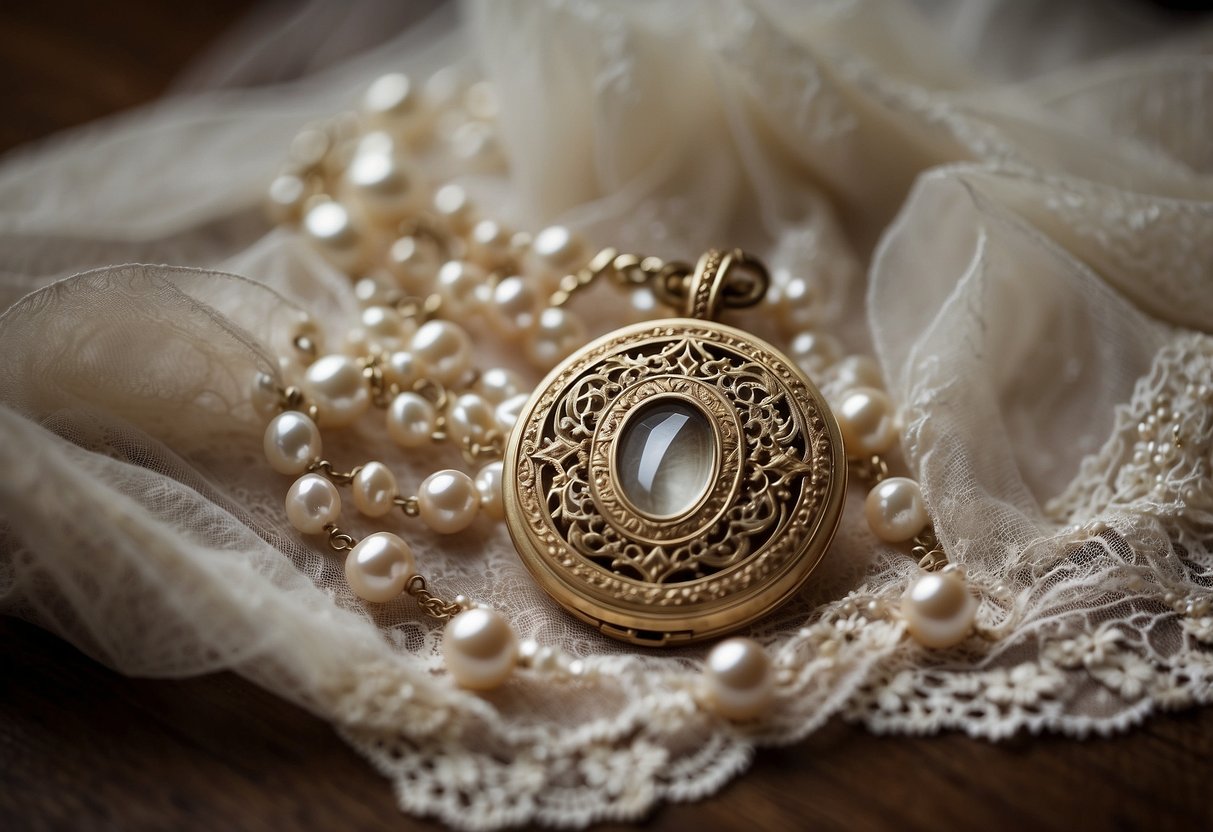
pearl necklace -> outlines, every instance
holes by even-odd
[[[695,267],[605,250],[593,257],[578,234],[559,226],[531,235],[481,217],[462,187],[426,183],[417,160],[483,171],[501,169],[493,122],[497,105],[487,83],[466,84],[449,68],[432,76],[421,91],[403,74],[385,75],[366,89],[359,111],[304,130],[292,144],[289,164],[269,187],[269,210],[276,221],[297,226],[330,263],[352,275],[363,310],[341,351],[321,355],[319,329],[309,318],[299,322],[285,366],[305,365],[294,384],[282,387],[268,374],[257,378],[253,400],[269,420],[262,447],[272,469],[297,478],[286,496],[287,520],[304,535],[322,535],[345,559],[345,578],[359,598],[381,604],[407,592],[430,617],[445,621],[443,659],[456,684],[482,691],[501,685],[518,666],[571,677],[591,671],[583,661],[518,638],[502,614],[460,596],[448,602],[430,591],[404,538],[381,531],[357,540],[339,527],[344,485],[359,513],[376,519],[398,508],[439,534],[459,534],[481,516],[508,524],[524,561],[553,597],[612,636],[648,644],[714,636],[762,615],[796,589],[824,552],[838,520],[848,469],[869,487],[864,513],[873,532],[886,543],[910,543],[925,573],[909,585],[899,611],[911,636],[927,647],[952,647],[972,631],[976,605],[959,568],[948,563],[934,536],[917,482],[889,475],[885,456],[899,439],[894,410],[872,359],[840,356],[836,341],[808,329],[792,335],[790,358],[742,331],[711,322],[718,310],[757,303],[769,283],[763,265],[741,252],[708,252]],[[344,472],[323,456],[321,430],[352,425],[373,408],[384,410],[388,436],[405,449],[453,443],[477,474],[444,468],[426,477],[414,495],[403,496],[393,471],[376,459]],[[772,661],[756,641],[734,637],[716,644],[705,663],[702,702],[727,719],[753,719],[770,709],[775,687]],[[629,289],[637,312],[682,305],[687,316],[621,330],[585,347],[586,327],[565,305],[575,293],[604,275]],[[510,369],[472,367],[472,340],[460,322],[480,315],[500,339],[519,343],[533,366],[554,371],[533,395]],[[744,599],[743,612],[722,617],[713,599],[668,589],[680,579],[698,586],[717,581]],[[612,540],[646,551],[607,579],[583,564],[612,551]],[[717,563],[740,563],[755,552],[784,569],[766,583]],[[784,286],[782,318],[802,328],[804,284]],[[844,391],[832,411],[805,373],[831,373]],[[593,438],[569,440],[566,429],[592,396]],[[625,591],[604,596],[576,583],[578,571]],[[756,518],[765,504],[795,515],[798,523]],[[594,500],[567,496],[578,476]],[[668,550],[679,556],[653,565]]]

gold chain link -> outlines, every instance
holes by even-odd
[[[408,581],[405,590],[409,595],[415,598],[427,615],[440,621],[448,620],[464,610],[462,605],[439,598],[428,590],[425,579],[420,575],[413,575]]]
[[[336,485],[347,485],[351,483],[364,466],[357,466],[347,472],[336,471],[331,461],[323,459],[317,459],[309,463],[307,470],[312,473],[322,474]]]
[[[932,572],[940,570],[949,563],[947,556],[940,544],[932,526],[928,526],[923,532],[913,539],[914,545],[911,551],[911,555],[918,560],[918,565],[926,571]]]
[[[580,271],[565,276],[560,282],[557,291],[549,298],[549,307],[559,307],[568,302],[572,295],[591,284],[600,276],[607,275],[620,284],[626,286],[640,286],[652,282],[654,294],[667,305],[677,306],[686,298],[688,281],[694,270],[689,265],[676,261],[667,262],[655,256],[642,257],[634,254],[622,254],[612,247],[600,250]]]

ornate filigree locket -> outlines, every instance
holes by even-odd
[[[720,309],[750,306],[762,299],[769,281],[763,265],[743,253],[709,251],[693,270],[673,264],[649,269],[659,296],[684,308],[686,317],[657,320],[611,332],[571,355],[545,378],[523,410],[505,453],[504,496],[508,529],[521,557],[540,585],[569,611],[613,637],[645,645],[667,645],[713,637],[746,625],[783,603],[803,584],[831,542],[841,514],[847,475],[846,457],[837,422],[818,389],[791,360],[755,336],[713,320]],[[606,250],[591,264],[582,283],[605,271],[641,273],[641,261]]]

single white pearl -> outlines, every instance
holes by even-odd
[[[525,334],[535,326],[539,314],[540,300],[539,294],[526,280],[518,276],[510,276],[502,280],[494,287],[489,312],[489,322],[502,338],[512,338]]]
[[[810,280],[799,276],[792,276],[780,284],[776,304],[776,311],[779,321],[785,332],[794,333],[815,328],[821,324],[822,313],[817,293]]]
[[[267,209],[272,219],[278,223],[296,220],[300,215],[308,193],[307,185],[301,177],[293,174],[286,174],[276,177],[271,183],[267,192]]]
[[[929,520],[918,483],[910,478],[893,477],[884,480],[871,489],[865,501],[865,515],[872,531],[885,542],[895,543],[910,540],[922,532]]]
[[[498,404],[495,410],[498,428],[503,434],[508,436],[513,429],[530,398],[528,393],[519,393]]]
[[[458,444],[466,441],[484,443],[489,433],[497,429],[497,422],[494,407],[477,393],[464,393],[455,398],[449,407],[447,424],[450,435]]]
[[[398,72],[383,75],[373,81],[368,87],[363,95],[362,106],[364,113],[370,116],[388,115],[393,116],[410,112],[418,106],[417,96],[411,81],[407,75]]]
[[[250,402],[257,414],[268,420],[273,418],[279,411],[281,398],[276,380],[270,373],[262,371],[256,374],[250,396]]]
[[[285,503],[286,513],[289,521],[296,529],[305,534],[320,534],[329,523],[335,523],[340,514],[341,504],[340,496],[335,486],[326,478],[317,474],[309,473],[299,478],[289,489]]]
[[[387,259],[387,266],[398,282],[401,288],[411,296],[424,297],[433,292],[437,273],[442,263],[441,252],[436,242],[427,236],[405,236],[396,240],[389,248]]]
[[[971,630],[975,618],[977,605],[963,578],[954,571],[924,574],[912,583],[903,598],[902,611],[910,634],[925,647],[948,648],[965,639]]]
[[[404,390],[411,388],[422,376],[422,368],[414,355],[406,350],[397,350],[389,354],[383,365],[384,378],[390,384],[395,384],[399,389]]]
[[[392,152],[369,152],[364,151],[356,154],[345,170],[342,193],[360,204],[365,214],[372,220],[385,223],[397,222],[404,217],[417,212],[426,202],[426,192],[419,176],[408,164]]]
[[[379,130],[374,130],[362,134],[357,140],[352,149],[352,153],[347,163],[356,156],[370,154],[391,154],[397,151],[397,143],[389,132]]]
[[[445,320],[431,320],[422,325],[413,336],[410,347],[411,351],[422,367],[424,375],[445,386],[451,386],[466,374],[471,364],[472,344],[466,332],[456,324]]]
[[[537,233],[532,242],[532,250],[543,264],[562,275],[582,265],[581,260],[585,259],[585,244],[581,237],[564,226],[550,226]]]
[[[422,482],[418,495],[419,516],[433,531],[443,534],[450,534],[465,530],[475,519],[479,508],[480,496],[471,477],[459,470],[445,469],[432,474]]]
[[[357,300],[365,306],[380,306],[391,303],[399,294],[399,289],[391,275],[384,272],[376,271],[363,276],[354,282],[354,293]]]
[[[861,457],[884,453],[894,445],[898,437],[891,399],[883,392],[874,388],[857,388],[845,394],[836,412],[846,451],[850,456]]]
[[[422,134],[428,125],[429,114],[423,104],[421,96],[409,77],[401,73],[391,73],[380,77],[370,84],[363,96],[361,104],[364,117],[372,124],[378,124],[411,138]]]
[[[498,612],[484,608],[472,608],[458,614],[446,625],[443,641],[443,653],[447,669],[460,687],[475,690],[487,690],[500,686],[509,676],[517,663],[518,647],[517,638],[509,624]]]
[[[307,237],[331,264],[348,273],[359,273],[364,265],[363,235],[348,210],[340,203],[333,201],[324,201],[312,206],[305,214],[303,220],[303,229]]]
[[[400,313],[388,306],[376,305],[365,308],[361,314],[361,327],[369,339],[376,343],[386,347],[398,345],[403,339],[411,336]]]
[[[748,638],[731,638],[716,645],[708,655],[704,673],[709,705],[720,715],[731,720],[747,720],[759,717],[766,713],[774,703],[774,673],[770,658],[759,644]]]
[[[468,84],[464,71],[460,67],[453,65],[438,69],[425,81],[423,91],[424,99],[432,108],[445,108],[457,105]]]
[[[338,427],[348,425],[365,413],[370,404],[370,394],[364,378],[361,366],[351,357],[333,354],[320,358],[309,366],[305,372],[302,387],[317,406],[321,425]]]
[[[467,193],[460,185],[448,184],[439,189],[435,194],[433,200],[433,205],[435,213],[444,220],[458,233],[465,233],[470,229],[474,221],[475,207]]]
[[[842,353],[841,346],[837,340],[828,334],[810,331],[799,333],[792,338],[790,344],[790,357],[811,377],[822,373],[839,359]]]
[[[479,81],[469,85],[463,96],[464,106],[474,118],[484,121],[491,122],[497,119],[500,109],[500,104],[495,89],[489,81]]]
[[[528,335],[526,345],[527,356],[535,366],[546,369],[552,367],[584,343],[585,339],[585,327],[578,317],[560,307],[548,307],[541,312],[535,326]]]
[[[650,287],[646,286],[638,286],[629,293],[629,319],[633,321],[646,321],[659,317],[669,317],[669,312],[659,300]]]
[[[378,603],[388,602],[400,595],[415,572],[415,561],[410,547],[400,536],[387,532],[376,532],[362,539],[347,553],[344,570],[347,582],[355,594],[367,601]]]
[[[442,296],[444,312],[455,316],[464,317],[477,310],[480,305],[480,290],[487,285],[487,275],[481,267],[473,263],[460,260],[451,260],[442,265],[438,273],[437,282],[437,291]]]
[[[475,383],[475,390],[489,402],[495,405],[526,391],[526,386],[520,375],[508,369],[499,367],[485,370]]]
[[[485,269],[496,269],[508,260],[511,254],[510,247],[512,232],[494,220],[484,219],[475,224],[470,235],[468,257]]]
[[[452,156],[463,164],[464,168],[478,172],[488,172],[498,169],[504,161],[494,126],[484,122],[472,120],[459,124],[450,132],[449,141]]]
[[[288,148],[288,157],[296,169],[305,170],[320,165],[331,148],[332,144],[329,134],[323,128],[316,126],[309,126],[298,132],[290,142]]]
[[[394,500],[398,495],[397,481],[390,469],[381,462],[371,461],[362,466],[354,478],[351,484],[354,505],[361,513],[369,517],[380,517],[390,512],[395,506]]]
[[[834,367],[835,377],[839,386],[845,389],[851,389],[859,387],[867,387],[879,389],[883,389],[883,375],[879,366],[874,359],[864,355],[850,355],[840,360]]]
[[[409,391],[397,395],[392,401],[387,409],[386,424],[388,434],[399,445],[406,448],[416,448],[430,443],[435,429],[437,413],[433,404],[429,400],[417,393]]]
[[[321,435],[315,422],[305,414],[297,411],[285,411],[273,418],[265,431],[263,442],[263,451],[271,467],[280,474],[297,475],[304,472],[311,461],[320,458],[322,450]]]
[[[503,462],[499,460],[488,463],[482,467],[475,478],[475,485],[480,497],[480,503],[481,511],[492,520],[500,520],[504,518],[504,508],[502,487],[503,469]]]

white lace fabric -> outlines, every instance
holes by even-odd
[[[1027,4],[709,3],[689,18],[682,3],[486,2],[469,5],[463,29],[446,12],[359,58],[279,87],[190,93],[11,155],[0,176],[0,469],[0,611],[39,622],[122,673],[174,677],[231,669],[330,721],[391,780],[402,807],[464,828],[636,818],[657,801],[707,796],[744,768],[755,746],[795,741],[837,714],[883,732],[957,730],[992,739],[1023,729],[1108,734],[1161,709],[1213,703],[1213,341],[1206,333],[1213,309],[1213,28],[1127,50],[1115,17],[1077,3],[1041,42]],[[399,520],[432,587],[482,600],[505,612],[519,633],[585,658],[593,673],[575,681],[525,671],[492,695],[461,692],[440,672],[440,629],[408,599],[368,608],[345,587],[339,560],[290,529],[281,507],[287,484],[260,459],[262,425],[248,399],[255,373],[275,372],[298,309],[309,311],[335,341],[357,314],[350,285],[289,230],[269,230],[255,210],[298,127],[343,108],[375,73],[398,67],[421,76],[452,59],[476,64],[499,90],[510,178],[461,177],[487,213],[526,229],[561,220],[616,248],[686,258],[711,245],[743,245],[766,259],[776,278],[812,276],[828,329],[857,351],[875,351],[902,412],[904,464],[921,482],[940,541],[980,595],[979,634],[948,652],[919,648],[891,612],[918,566],[867,531],[857,490],[824,563],[796,599],[748,632],[771,649],[779,669],[778,707],[760,726],[731,726],[696,704],[703,647],[651,652],[612,642],[571,619],[532,583],[500,527],[443,540]],[[398,453],[371,419],[325,443],[336,460],[384,459],[410,483],[456,458]],[[304,10],[292,32],[325,31],[323,3]],[[510,362],[489,339],[478,345],[483,364]],[[739,321],[778,340],[762,312]],[[355,535],[384,527],[348,517]]]

